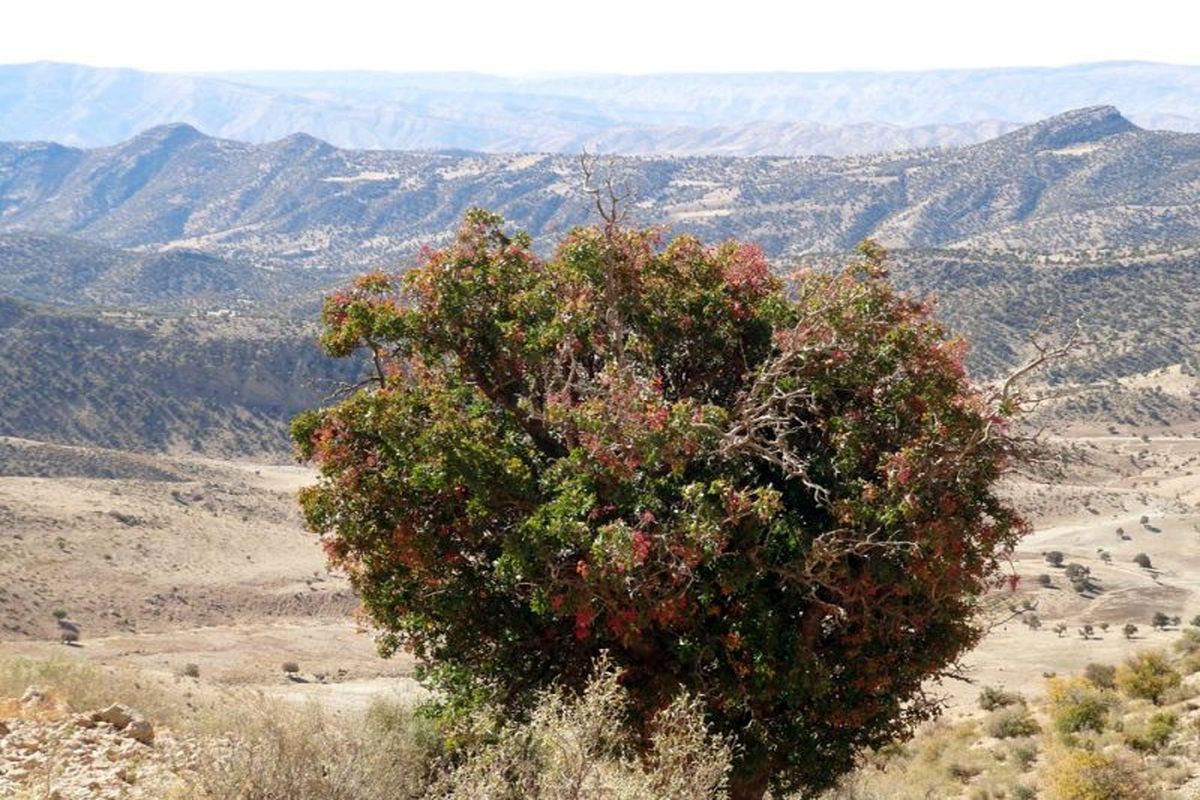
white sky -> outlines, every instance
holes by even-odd
[[[509,74],[543,72],[813,71],[1070,64],[1089,61],[1136,59],[1188,64],[1200,63],[1200,4],[1194,0],[871,0],[737,0],[680,2],[659,0],[558,0],[423,0],[335,0],[202,0],[190,2],[131,0],[6,0],[0,8],[0,63],[51,60],[162,71],[210,71],[244,69],[364,69],[398,71],[459,70]]]

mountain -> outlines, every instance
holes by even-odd
[[[1200,67],[1134,62],[1111,62],[1052,68],[1021,68],[900,72],[623,75],[596,75],[510,78],[466,73],[272,72],[183,75],[49,63],[0,65],[0,140],[49,140],[86,147],[113,145],[157,125],[183,121],[211,135],[263,144],[300,131],[346,148],[429,150],[454,148],[485,152],[611,152],[683,155],[849,155],[905,148],[975,143],[1073,107],[1115,104],[1143,127],[1200,132]]]
[[[275,319],[226,317],[170,318],[128,313],[61,310],[0,297],[0,436],[21,436],[62,443],[90,444],[126,450],[196,450],[214,455],[253,455],[283,458],[289,451],[287,424],[292,415],[318,404],[340,383],[355,379],[357,366],[325,358],[315,345],[316,325]]]
[[[577,158],[563,155],[500,155],[343,150],[300,133],[261,146],[212,138],[185,124],[154,128],[113,147],[85,150],[44,143],[0,144],[0,232],[39,232],[74,237],[109,246],[161,252],[182,249],[257,268],[318,267],[342,271],[403,264],[422,243],[442,240],[471,205],[492,208],[540,238],[592,220]],[[601,164],[634,192],[631,208],[638,222],[660,223],[713,240],[735,237],[758,241],[771,257],[787,259],[818,251],[843,251],[869,235],[890,247],[1056,251],[1200,242],[1200,135],[1141,130],[1110,106],[1075,110],[969,147],[839,158],[614,157]]]
[[[17,232],[0,234],[0,295],[56,306],[101,306],[169,313],[192,311],[251,310],[267,305],[276,313],[294,313],[315,319],[322,291],[336,278],[313,271],[260,269],[194,250],[124,250],[55,234]]]

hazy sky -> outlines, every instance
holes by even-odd
[[[658,0],[603,0],[581,3],[568,0],[402,1],[333,0],[307,1],[211,0],[183,3],[166,0],[6,0],[0,16],[0,63],[52,60],[169,71],[276,69],[464,70],[500,73],[583,71],[613,72],[910,69],[1015,65],[1055,65],[1101,60],[1135,59],[1182,63],[1200,63],[1200,47],[1196,35],[1200,4],[1189,0],[989,0],[820,0],[752,0],[673,2]]]

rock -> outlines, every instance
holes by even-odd
[[[91,717],[80,713],[73,718],[73,724],[80,728],[93,729],[97,726],[97,721]]]
[[[152,745],[154,740],[155,734],[153,726],[149,721],[141,718],[134,718],[128,725],[125,730],[125,734],[136,741],[146,745]]]
[[[29,686],[22,696],[20,702],[22,706],[32,706],[44,704],[48,699],[46,692],[35,686]]]
[[[136,715],[129,709],[125,706],[121,704],[114,704],[105,709],[94,712],[91,716],[91,719],[96,722],[105,722],[111,725],[118,730],[124,729],[130,722],[134,720]]]

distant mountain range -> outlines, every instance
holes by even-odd
[[[348,151],[299,133],[261,145],[211,138],[184,124],[155,127],[117,145],[88,150],[47,143],[0,143],[0,434],[146,450],[195,449],[212,454],[287,454],[286,419],[357,376],[358,365],[326,360],[314,345],[316,308],[322,292],[364,268],[404,268],[421,243],[444,241],[468,206],[493,208],[534,234],[542,248],[572,225],[593,221],[575,156]],[[942,316],[974,343],[969,365],[976,378],[1000,375],[1027,356],[1030,335],[1070,329],[1077,318],[1099,346],[1050,375],[1058,383],[1094,383],[1098,392],[1073,399],[1073,413],[1125,423],[1200,416],[1200,400],[1147,391],[1113,395],[1110,380],[1179,364],[1192,373],[1200,370],[1200,135],[1141,130],[1111,106],[1074,110],[972,146],[844,158],[619,157],[601,164],[634,190],[634,223],[663,223],[711,241],[733,237],[759,242],[782,268],[796,260],[827,267],[844,262],[846,250],[868,235],[892,247],[895,281],[915,293],[938,292]]]
[[[82,239],[109,247],[158,252],[193,251],[257,269],[320,267],[343,271],[403,265],[421,243],[443,240],[467,208],[478,205],[496,210],[536,236],[549,237],[591,219],[577,158],[564,155],[495,155],[342,150],[300,133],[262,146],[211,138],[184,124],[153,128],[120,145],[88,150],[38,143],[0,144],[0,232],[35,232]],[[813,252],[846,250],[868,235],[891,247],[1050,251],[1160,246],[1200,241],[1200,135],[1141,130],[1110,106],[1071,111],[974,146],[844,158],[613,157],[603,165],[631,187],[637,222],[663,224],[713,240],[734,237],[758,241],[774,259],[793,259]]]
[[[630,76],[604,75],[516,78],[460,73],[272,72],[182,75],[45,63],[0,66],[0,140],[49,141],[87,147],[112,145],[161,124],[184,122],[215,136],[263,144],[300,131],[345,148],[577,153],[584,149],[631,154],[716,155],[841,155],[976,143],[1074,107],[1114,104],[1143,128],[1200,131],[1200,67],[1134,62],[1111,62],[1052,68],[1020,68],[871,73],[682,74]]]

